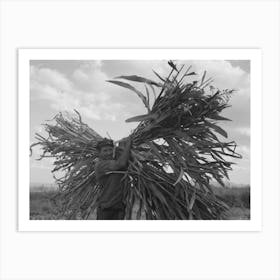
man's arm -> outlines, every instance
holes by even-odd
[[[131,138],[129,137],[126,142],[124,149],[120,157],[116,160],[109,160],[105,162],[100,167],[103,171],[105,173],[112,171],[115,171],[123,169],[127,165],[130,153],[132,142]]]
[[[122,168],[126,167],[127,164],[129,159],[131,146],[132,145],[132,141],[131,137],[128,137],[126,141],[125,142],[124,150],[123,151],[121,155],[116,161],[117,165],[119,165],[121,169]]]

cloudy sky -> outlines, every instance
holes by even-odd
[[[102,136],[110,135],[115,141],[128,135],[138,123],[125,123],[125,119],[134,116],[147,113],[140,99],[131,91],[121,88],[105,81],[121,75],[138,75],[156,80],[153,70],[164,76],[171,70],[166,61],[136,60],[118,60],[82,61],[78,60],[68,61],[57,60],[53,61],[48,60],[40,61],[30,61],[30,144],[35,142],[35,132],[44,135],[42,124],[49,120],[60,111],[72,111],[75,109],[79,111],[84,121]],[[201,75],[205,69],[208,77],[214,78],[213,86],[220,89],[228,88],[237,90],[230,100],[231,107],[224,111],[223,116],[230,118],[232,122],[220,122],[220,126],[227,130],[229,135],[229,140],[234,140],[238,145],[237,151],[244,157],[237,161],[230,175],[231,182],[246,184],[250,184],[250,62],[245,60],[226,61],[222,60],[204,61],[206,60],[192,61],[187,61],[178,61],[178,63],[192,66],[192,70]],[[30,183],[54,183],[51,171],[52,159],[36,160],[41,151],[37,147],[30,159]],[[144,90],[139,83],[137,88]]]

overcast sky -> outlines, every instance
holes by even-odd
[[[166,61],[121,60],[85,61],[63,61],[59,60],[53,61],[37,61],[30,62],[30,144],[35,142],[34,136],[36,132],[44,135],[42,124],[61,111],[72,111],[77,108],[85,122],[101,135],[105,137],[107,132],[115,141],[128,135],[138,123],[125,123],[126,118],[146,113],[145,107],[139,98],[131,91],[121,88],[105,81],[121,75],[137,75],[157,80],[152,70],[164,76],[171,70]],[[238,145],[237,151],[244,157],[238,161],[230,175],[231,182],[249,184],[250,180],[250,62],[245,60],[241,61],[232,61],[214,60],[210,61],[200,60],[198,61],[179,61],[187,66],[191,65],[193,70],[201,75],[205,69],[208,77],[214,77],[213,86],[220,89],[238,89],[229,102],[233,106],[225,110],[222,115],[231,119],[233,122],[220,122],[220,126],[227,130],[229,135],[229,140],[234,140]],[[30,159],[30,181],[38,183],[54,183],[51,171],[52,167],[52,160],[48,158],[41,161],[36,161],[40,152],[38,147]],[[143,90],[140,84],[135,84],[139,89]]]

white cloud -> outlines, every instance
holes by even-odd
[[[105,81],[108,79],[107,75],[101,70],[102,62],[100,61],[92,61],[94,62],[89,62],[81,64],[79,68],[74,71],[72,76],[77,86],[81,89],[85,91],[99,91],[103,89]]]
[[[237,127],[236,130],[238,132],[242,135],[244,135],[250,137],[250,128],[248,127]]]
[[[37,67],[31,66],[31,81],[30,83],[31,99],[36,100],[46,100],[49,106],[56,111],[72,111],[76,109],[81,112],[81,114],[90,119],[97,120],[108,120],[115,121],[119,115],[123,113],[124,106],[112,98],[113,93],[107,93],[100,90],[104,89],[105,80],[108,77],[99,69],[103,63],[97,62],[95,63],[88,63],[81,65],[81,67],[74,72],[74,82],[62,74],[55,70],[43,68],[44,69],[38,69]]]
[[[206,71],[206,77],[214,79],[213,85],[221,89],[229,88],[238,89],[248,89],[250,81],[250,75],[239,67],[233,67],[228,61],[218,60],[213,60],[207,61],[203,60],[199,61],[195,60],[196,61],[188,61],[189,64],[192,65],[192,70],[199,74],[196,79],[201,77],[205,69]]]
[[[250,148],[247,146],[243,145],[241,146],[237,146],[236,150],[238,154],[239,153],[240,153],[244,159],[248,159],[250,156]]]
[[[90,119],[99,120],[101,119],[101,116],[92,109],[92,111],[90,108],[82,106],[80,106],[78,110],[82,116],[84,116]]]
[[[57,71],[52,69],[44,68],[38,68],[34,66],[31,66],[30,76],[31,80],[32,81],[36,81],[41,84],[47,85],[58,89],[60,90],[64,90],[66,91],[71,89],[72,88],[72,84],[64,75]]]

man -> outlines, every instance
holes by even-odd
[[[97,144],[98,160],[95,166],[95,170],[97,181],[101,187],[101,191],[98,203],[100,204],[97,210],[97,220],[120,220],[124,219],[125,211],[125,205],[123,202],[123,186],[121,181],[124,175],[123,173],[113,172],[116,171],[125,171],[126,169],[129,157],[131,145],[131,138],[129,137],[124,145],[124,141],[122,142],[124,149],[120,156],[116,159],[113,158],[113,152],[114,148],[113,141],[105,138]]]

